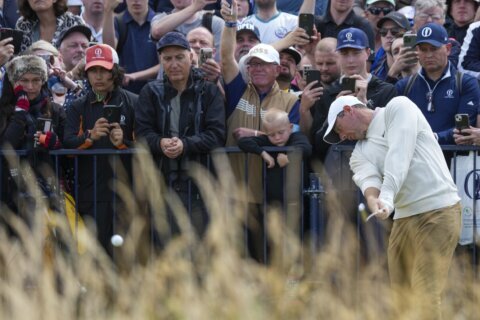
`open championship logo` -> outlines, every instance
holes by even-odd
[[[429,27],[427,27],[423,29],[421,33],[423,37],[428,38],[432,33],[432,29]]]
[[[95,52],[95,56],[98,58],[102,56],[102,49],[100,48],[96,48],[94,54]]]
[[[347,42],[351,42],[353,41],[352,38],[353,36],[351,32],[347,32],[349,33],[346,33],[345,38],[346,36],[346,40]]]
[[[472,170],[466,175],[464,183],[464,188],[465,194],[468,198],[476,200],[480,200],[480,174],[477,172],[480,172],[480,169],[475,169],[477,170]],[[472,177],[473,179],[473,184],[469,183],[469,182]],[[473,197],[472,195],[473,192]]]

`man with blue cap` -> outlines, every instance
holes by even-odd
[[[440,144],[454,144],[453,133],[455,125],[455,114],[461,113],[468,114],[471,125],[475,124],[477,113],[477,107],[480,102],[480,90],[476,79],[468,75],[459,73],[454,65],[449,62],[448,57],[452,46],[448,41],[448,35],[444,27],[435,23],[429,23],[418,29],[416,46],[421,67],[418,73],[399,81],[396,85],[399,95],[404,95],[410,98],[420,109],[430,124]]]
[[[330,146],[324,143],[322,137],[325,128],[322,128],[326,120],[329,107],[338,95],[351,95],[355,96],[366,104],[371,108],[376,107],[383,107],[397,94],[394,86],[379,79],[367,71],[367,63],[370,52],[369,44],[367,36],[363,31],[357,28],[348,28],[343,30],[338,34],[336,51],[339,53],[339,62],[342,67],[342,76],[328,88],[326,88],[319,102],[314,104],[314,108],[310,108],[310,112],[304,112],[303,107],[309,107],[301,104],[301,125],[305,131],[309,131],[313,139],[317,154],[323,162]],[[349,90],[345,90],[344,82],[348,81],[347,77],[356,83],[353,91]],[[311,128],[307,125],[311,122]]]
[[[202,74],[196,69],[192,68],[192,60],[193,56],[189,43],[184,35],[179,32],[172,31],[165,34],[157,43],[157,49],[164,72],[164,78],[150,82],[141,90],[136,110],[136,136],[146,141],[166,180],[166,184],[176,192],[189,212],[193,226],[199,235],[203,235],[209,219],[198,188],[190,178],[189,172],[192,162],[199,163],[207,167],[208,155],[212,150],[224,146],[225,140],[225,111],[223,97],[218,88],[213,82],[205,80]],[[178,226],[172,222],[172,233],[178,233]]]

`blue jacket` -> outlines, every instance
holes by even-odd
[[[440,144],[454,144],[453,135],[453,131],[455,124],[454,116],[458,113],[464,113],[469,114],[470,124],[474,125],[476,121],[477,111],[480,101],[480,90],[477,80],[467,74],[463,74],[461,96],[458,88],[456,88],[456,69],[450,62],[441,78],[435,83],[426,77],[424,70],[421,68],[410,90],[406,96],[414,102],[420,109],[431,126],[433,131],[438,135],[438,140]],[[395,84],[399,95],[405,95],[406,86],[410,77],[406,77]],[[429,94],[431,97],[431,106],[429,106]]]

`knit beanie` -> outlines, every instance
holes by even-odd
[[[46,82],[48,77],[47,74],[47,66],[45,61],[40,57],[33,55],[24,55],[16,57],[6,64],[6,71],[13,87],[15,82],[19,81],[22,76],[27,73],[35,74],[40,76],[43,82]]]

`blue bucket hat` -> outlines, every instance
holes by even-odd
[[[156,47],[158,53],[161,53],[162,50],[167,47],[171,46],[175,46],[183,48],[190,51],[190,47],[189,43],[184,34],[181,33],[176,31],[172,31],[167,33],[157,42]]]
[[[369,43],[368,38],[364,31],[356,28],[348,28],[340,31],[337,37],[337,45],[336,49],[337,51],[345,48],[364,49],[369,47]]]
[[[417,34],[417,38],[416,45],[423,43],[427,43],[437,48],[442,46],[448,43],[448,36],[447,32],[444,27],[438,24],[434,23],[428,23],[418,30]]]

